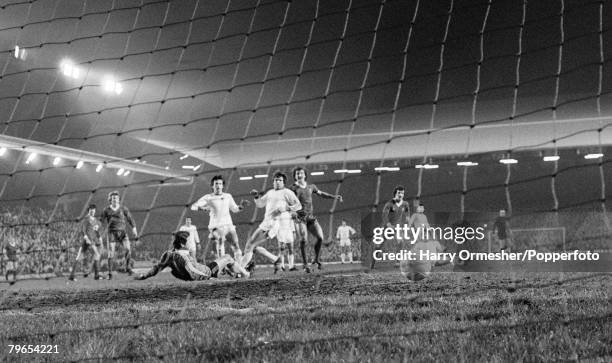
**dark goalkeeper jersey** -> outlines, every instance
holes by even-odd
[[[184,249],[178,250],[170,250],[165,252],[162,256],[160,260],[150,271],[146,273],[144,277],[148,278],[153,276],[167,267],[170,267],[172,275],[179,279],[187,281],[204,280],[211,278],[212,272],[208,266],[200,264],[190,255],[188,250]]]

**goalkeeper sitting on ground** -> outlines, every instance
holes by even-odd
[[[179,279],[187,281],[205,280],[217,277],[220,271],[224,271],[226,268],[231,272],[242,275],[243,277],[248,278],[249,274],[240,264],[236,263],[232,257],[228,255],[221,256],[214,261],[204,265],[197,262],[190,254],[186,246],[187,240],[189,236],[189,232],[181,231],[174,234],[173,249],[165,252],[162,256],[159,263],[154,266],[145,274],[141,274],[135,278],[138,280],[143,280],[153,276],[167,267],[170,267],[172,275]]]

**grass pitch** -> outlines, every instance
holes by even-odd
[[[0,361],[40,360],[63,361],[243,361],[298,362],[345,361],[556,361],[563,360],[610,361],[612,357],[612,274],[515,274],[438,272],[422,282],[409,282],[394,268],[367,274],[353,269],[345,272],[340,266],[327,268],[325,272],[307,275],[299,272],[276,275],[260,270],[253,280],[222,279],[203,282],[181,282],[165,272],[147,281],[134,281],[122,275],[111,281],[82,280],[67,285],[64,279],[19,282],[13,286],[2,285],[0,320],[2,351]],[[58,346],[59,354],[9,354],[9,344],[49,344]]]

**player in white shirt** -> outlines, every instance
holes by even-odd
[[[191,224],[191,218],[187,217],[184,225],[179,228],[179,231],[184,231],[189,232],[189,236],[187,238],[186,247],[193,258],[196,259],[196,250],[197,252],[196,245],[199,250],[200,246],[200,241],[198,231],[196,226]]]
[[[218,258],[225,254],[224,243],[227,237],[229,237],[234,254],[235,260],[239,261],[242,255],[236,230],[231,217],[230,212],[236,213],[243,210],[246,205],[248,205],[248,201],[242,200],[239,205],[235,202],[231,194],[223,192],[224,182],[222,175],[215,175],[211,180],[211,185],[213,192],[202,197],[191,206],[191,210],[195,211],[199,209],[209,211],[210,217],[208,226],[209,232],[209,240],[214,241],[217,247]]]
[[[346,261],[347,256],[348,258],[348,262],[353,264],[353,256],[351,248],[351,242],[350,237],[357,232],[350,226],[348,226],[345,220],[342,220],[342,224],[338,227],[336,235],[336,239],[339,241],[339,245],[341,249],[341,262],[344,264]]]
[[[291,213],[300,210],[302,206],[296,195],[289,189],[285,188],[287,176],[280,172],[276,172],[273,178],[273,189],[268,191],[262,196],[258,191],[254,190],[251,192],[255,197],[256,207],[261,208],[265,207],[265,212],[264,219],[247,242],[243,259],[243,266],[250,266],[247,270],[252,270],[252,264],[250,264],[254,251],[259,252],[270,260],[274,262],[274,268],[276,273],[281,259],[268,251],[260,245],[268,239],[272,239],[277,238],[278,241],[293,241],[293,236],[294,230],[292,226],[292,218]]]

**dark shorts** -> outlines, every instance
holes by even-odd
[[[296,221],[300,223],[306,224],[308,226],[314,225],[317,221],[317,218],[312,214],[307,214],[298,212],[297,214]]]
[[[102,245],[98,243],[94,244],[88,244],[85,242],[83,242],[81,246],[81,252],[84,253],[89,251],[93,251],[93,248],[91,247],[95,246],[99,253],[101,251]]]
[[[120,242],[122,243],[125,241],[129,241],[129,240],[125,231],[109,231],[109,242],[112,243]]]
[[[206,264],[211,271],[211,277],[216,278],[218,277],[219,269],[219,268],[218,264],[214,261]]]

